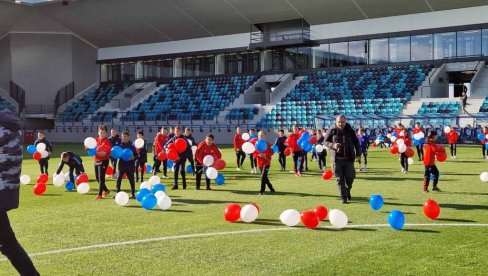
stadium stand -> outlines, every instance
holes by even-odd
[[[0,96],[0,109],[8,109],[14,111],[15,111],[15,107],[9,102],[4,98]]]
[[[460,102],[424,102],[418,112],[418,114],[422,115],[443,114],[450,114],[454,115],[459,113],[461,107]]]
[[[226,120],[236,120],[240,121],[253,120],[255,115],[257,115],[259,111],[259,108],[255,107],[254,108],[248,107],[242,107],[238,108],[232,108],[226,116]]]

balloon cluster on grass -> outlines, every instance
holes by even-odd
[[[53,186],[58,187],[65,185],[66,191],[71,191],[76,188],[79,194],[86,194],[90,189],[88,182],[89,181],[88,177],[84,172],[74,179],[76,179],[76,184],[70,181],[69,173],[64,174],[66,175],[60,174],[53,174]],[[39,196],[45,193],[47,189],[47,183],[50,177],[46,174],[40,174],[36,180],[36,184],[33,189],[33,193]],[[26,185],[30,184],[31,180],[30,175],[22,175],[19,180],[21,184]]]
[[[332,209],[329,213],[325,206],[319,205],[312,210],[306,210],[301,213],[294,209],[288,209],[282,212],[280,216],[280,221],[287,226],[293,227],[297,225],[301,222],[304,226],[308,228],[313,229],[317,228],[321,221],[325,220],[328,215],[329,220],[333,227],[340,229],[345,228],[348,223],[348,218],[346,214],[342,211],[337,209]]]
[[[224,217],[226,221],[231,222],[235,222],[239,220],[240,218],[242,222],[249,223],[250,223],[256,220],[258,217],[260,210],[259,206],[255,203],[248,204],[242,207],[238,204],[236,203],[232,203],[227,206],[224,211]]]
[[[153,210],[157,205],[160,210],[167,210],[171,208],[172,202],[171,198],[166,194],[166,187],[162,184],[159,176],[151,176],[147,182],[141,183],[140,188],[136,195],[136,200],[141,204],[142,208],[148,210]],[[116,194],[115,199],[116,204],[120,206],[124,206],[128,204],[129,200],[129,195],[125,192],[121,191]]]
[[[213,156],[209,155],[206,155],[203,159],[203,164],[205,167],[205,173],[206,177],[214,181],[217,185],[221,185],[225,184],[225,176],[221,173],[218,172],[226,167],[226,162],[222,159],[220,159],[214,160]]]
[[[27,151],[30,155],[31,153],[33,158],[34,159],[38,161],[43,158],[47,158],[49,156],[49,152],[46,149],[46,144],[44,143],[39,143],[35,146],[36,145],[28,145],[27,147]]]

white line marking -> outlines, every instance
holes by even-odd
[[[206,237],[243,234],[279,231],[283,231],[306,230],[306,228],[298,227],[280,227],[278,228],[268,228],[248,230],[206,233],[159,237],[137,240],[99,244],[70,248],[35,253],[28,255],[31,257],[58,254],[69,252],[103,248],[121,246],[141,244],[145,243],[172,240]],[[488,224],[466,223],[423,223],[418,224],[405,224],[406,228],[415,227],[488,227]],[[380,227],[389,227],[389,224],[368,224],[356,225],[350,224],[345,228],[357,228]],[[336,229],[332,226],[323,226],[318,229]],[[7,258],[1,258],[0,261],[7,261]]]

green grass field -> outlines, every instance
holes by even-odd
[[[483,160],[478,147],[458,147],[458,158],[437,164],[441,174],[439,185],[443,192],[422,194],[423,167],[417,160],[406,175],[402,174],[398,158],[384,149],[371,149],[367,173],[358,173],[352,193],[352,204],[344,205],[339,201],[335,181],[322,181],[316,162],[309,162],[310,171],[299,179],[290,173],[279,172],[279,164],[274,156],[270,179],[278,193],[271,195],[258,196],[260,175],[251,175],[248,170],[236,172],[233,150],[226,148],[223,152],[228,165],[223,172],[227,180],[224,186],[213,186],[213,191],[195,190],[194,177],[190,175],[188,190],[167,191],[174,204],[169,211],[154,210],[146,212],[134,199],[125,207],[117,206],[112,199],[94,200],[98,187],[95,181],[90,182],[91,190],[86,196],[50,185],[43,196],[32,195],[33,183],[21,187],[20,208],[9,213],[13,227],[20,242],[30,254],[87,246],[164,237],[169,238],[140,243],[101,247],[92,247],[74,251],[33,256],[34,263],[43,275],[282,275],[377,275],[381,274],[404,275],[485,275],[488,253],[488,226],[440,226],[444,224],[488,224],[488,184],[479,181],[479,174],[487,169],[488,160]],[[349,228],[341,230],[332,229],[328,221],[321,222],[319,230],[311,230],[300,226],[289,228],[280,223],[279,214],[286,209],[309,210],[319,204],[343,210],[349,216]],[[256,202],[262,207],[258,220],[250,224],[225,222],[222,213],[227,204],[233,202],[244,204]],[[438,226],[406,226],[401,232],[377,224],[387,224],[388,211],[398,209],[405,212],[407,224],[434,223]],[[424,217],[421,206],[429,196],[441,204],[441,216],[435,222]],[[29,174],[34,180],[38,175],[38,164],[30,157],[25,157],[22,174]],[[373,211],[369,206],[369,196],[380,193],[385,199],[385,204],[380,211]],[[12,275],[16,272],[7,261],[1,260],[0,275]],[[82,152],[80,145],[56,145],[56,156],[64,149]],[[94,179],[92,158],[85,156],[84,163],[90,177]],[[60,158],[52,158],[50,162],[51,176],[57,167]],[[208,233],[218,234],[192,237],[176,236]],[[115,181],[109,179],[109,188],[114,189]],[[173,179],[162,182],[169,188]],[[129,185],[126,179],[122,187],[127,190]],[[287,166],[291,169],[291,157]],[[244,165],[249,168],[248,158]]]

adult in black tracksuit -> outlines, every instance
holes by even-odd
[[[61,161],[56,172],[56,174],[60,174],[65,164],[68,165],[69,169],[69,173],[70,181],[74,183],[75,182],[73,173],[74,171],[77,176],[85,172],[81,157],[78,155],[72,152],[63,152],[61,155]]]
[[[337,184],[340,194],[343,203],[348,203],[348,200],[351,200],[351,191],[354,179],[355,179],[355,170],[354,165],[355,159],[358,159],[361,153],[359,141],[354,130],[346,121],[345,116],[341,115],[336,118],[335,126],[328,130],[324,138],[324,145],[330,148],[331,161],[333,165],[334,173],[337,180]]]
[[[133,144],[130,140],[129,132],[126,131],[122,133],[122,138],[120,146],[123,150],[128,149],[132,151],[133,155],[130,160],[126,161],[121,158],[119,161],[119,170],[116,185],[116,193],[120,192],[121,185],[122,179],[125,173],[130,183],[131,189],[132,198],[135,199],[135,182],[134,180],[135,162],[138,154],[136,149]]]
[[[45,134],[42,130],[38,132],[38,138],[34,143],[35,147],[36,146],[41,143],[44,143],[46,146],[46,150],[50,155],[53,151],[53,147],[51,143],[45,138]],[[42,158],[38,161],[40,168],[41,174],[45,174],[49,175],[48,168],[50,156],[46,156],[48,157]]]
[[[191,134],[191,130],[188,128],[185,129],[185,133],[184,135],[190,145],[190,149],[194,146],[198,146],[195,141],[194,137]],[[193,174],[194,172],[195,174],[195,163],[194,159],[193,150],[189,156],[188,155],[188,160],[191,166]]]
[[[140,181],[139,180],[139,169],[141,172],[141,182],[145,181],[144,180],[145,166],[147,162],[147,140],[144,139],[144,135],[143,131],[139,131],[137,134],[137,138],[139,139],[143,139],[144,140],[144,144],[142,148],[138,149],[136,149],[138,153],[137,156],[135,163],[136,182]]]
[[[111,136],[108,138],[111,143],[112,147],[119,146],[120,146],[121,140],[120,136],[118,135],[117,130],[112,128],[111,131]],[[117,165],[118,159],[112,158],[114,157],[110,157],[111,164],[113,169],[113,173],[112,178],[115,178],[116,173],[117,169]]]
[[[317,156],[318,164],[320,170],[323,171],[326,169],[326,161],[327,151],[325,148],[321,151],[323,152],[317,152]],[[321,130],[318,130],[317,135],[318,139],[317,140],[317,145],[321,145],[324,143],[325,139]]]
[[[186,189],[186,176],[185,165],[186,161],[192,153],[190,145],[183,134],[182,133],[182,129],[179,127],[175,127],[175,135],[167,142],[166,147],[171,144],[176,142],[176,140],[180,138],[186,141],[186,147],[184,151],[180,153],[178,153],[178,158],[174,163],[174,185],[172,189],[178,189],[178,182],[179,174],[181,174],[183,189]]]
[[[0,207],[0,252],[6,256],[20,275],[39,275],[31,260],[25,251],[19,243],[11,227],[7,212],[10,210],[18,208],[19,204],[19,177],[21,172],[22,158],[22,137],[20,133],[21,125],[21,120],[17,115],[9,110],[0,110]]]
[[[279,130],[279,137],[276,139],[275,144],[278,148],[279,158],[279,162],[281,167],[281,171],[286,171],[286,157],[284,152],[287,147],[285,144],[285,142],[287,138],[285,135],[284,130],[280,129],[282,130]]]

